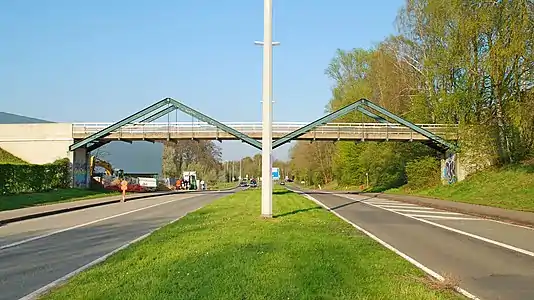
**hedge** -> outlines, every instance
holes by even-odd
[[[408,183],[407,187],[411,189],[421,189],[436,186],[441,183],[440,162],[439,160],[433,157],[428,157],[428,156],[408,162],[405,169]]]
[[[41,165],[4,164],[0,164],[0,195],[8,195],[12,194],[47,191],[60,188],[66,188],[70,187],[71,181],[71,165],[69,159],[64,159],[58,160],[53,163]]]

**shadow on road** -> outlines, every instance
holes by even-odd
[[[369,197],[367,198],[366,198],[358,200],[352,200],[349,202],[330,208],[330,210],[334,210],[348,206],[355,204],[361,203],[371,199],[373,198]]]

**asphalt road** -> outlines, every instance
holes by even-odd
[[[219,198],[235,191],[222,191],[169,195],[108,205],[4,225],[0,229],[0,299],[18,299],[54,281],[110,252],[126,243],[139,237]]]
[[[352,195],[340,195],[307,191],[309,195],[352,222],[441,275],[448,274],[458,279],[462,288],[482,299],[495,300],[517,300],[534,299],[534,230],[513,225],[431,208],[389,200]]]

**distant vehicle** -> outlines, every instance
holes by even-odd
[[[245,180],[240,182],[240,187],[247,187],[248,186],[248,182]]]
[[[290,182],[293,182],[293,179],[289,178],[285,181],[292,183]]]
[[[250,182],[250,187],[257,187],[257,183],[255,179],[252,179]]]
[[[285,185],[285,182],[284,181],[280,181],[279,185],[280,184],[281,185]]]

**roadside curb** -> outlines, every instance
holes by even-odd
[[[86,204],[82,204],[76,205],[69,207],[58,209],[23,215],[4,219],[0,219],[0,226],[3,226],[12,223],[48,216],[81,210],[89,208],[107,205],[121,202],[121,198],[117,199],[112,199],[105,201]],[[194,191],[173,191],[163,192],[155,194],[143,195],[127,197],[126,201],[143,199],[162,196],[166,196],[176,194],[181,194],[202,192],[206,192],[213,191],[211,192],[234,190],[236,187],[231,188],[220,190]]]
[[[504,209],[500,208],[480,205],[467,203],[457,202],[446,200],[431,198],[418,199],[413,196],[391,194],[375,193],[353,193],[375,198],[381,198],[419,205],[422,206],[462,213],[488,219],[491,219],[529,227],[534,227],[534,213]]]
[[[44,286],[21,298],[18,300],[27,300],[36,299],[47,294],[53,289],[62,286],[71,278],[86,270],[94,267],[106,261],[108,258],[125,249],[144,240],[162,228],[169,225],[174,223],[191,214],[203,208],[204,206],[202,206],[192,210],[181,216],[159,227],[152,230],[147,233],[132,240],[115,249],[71,272],[66,275],[51,282]]]
[[[37,218],[58,214],[74,211],[95,207],[107,205],[115,203],[119,203],[122,199],[110,199],[110,200],[99,202],[87,204],[73,205],[75,206],[53,210],[19,216],[0,220],[0,226],[7,225],[5,224],[11,223]],[[126,201],[167,195],[172,193],[162,193],[156,195],[152,194],[148,195],[144,195],[129,197],[126,198]]]
[[[534,228],[534,213],[530,212],[518,211],[494,207],[475,204],[459,202],[434,198],[397,194],[373,193],[369,193],[353,191],[343,191],[315,190],[305,188],[302,190],[314,193],[345,194],[360,195],[375,198],[379,198],[398,201],[433,208],[475,216],[480,218],[504,222],[516,225]]]

